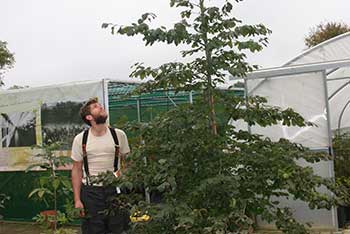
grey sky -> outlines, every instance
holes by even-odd
[[[151,47],[144,47],[140,37],[132,38],[116,35],[111,35],[108,30],[102,30],[100,25],[104,22],[111,22],[121,24],[128,24],[135,20],[144,12],[152,12],[157,14],[156,23],[168,26],[177,20],[177,10],[169,7],[169,0],[106,0],[102,1],[90,0],[0,0],[0,39],[8,42],[9,49],[15,53],[16,63],[14,68],[5,74],[6,88],[15,84],[22,85],[36,86],[83,80],[96,80],[104,78],[121,79],[126,79],[130,73],[130,66],[136,62],[144,62],[149,65],[155,65],[170,61],[182,59],[178,53],[178,49],[172,46],[158,45]],[[311,27],[321,22],[330,21],[339,21],[350,24],[350,16],[348,12],[350,2],[346,0],[246,0],[236,5],[235,13],[246,23],[263,23],[274,31],[270,37],[270,45],[263,52],[249,56],[249,61],[267,67],[279,66],[297,55],[305,48],[303,39]]]

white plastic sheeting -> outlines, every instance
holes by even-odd
[[[299,64],[306,64],[320,62],[333,61],[337,60],[350,59],[350,33],[346,33],[341,35],[340,35],[324,42],[320,44],[305,51],[288,62],[283,66],[287,66]]]
[[[0,91],[0,171],[5,171],[24,170],[32,160],[33,153],[31,149],[32,145],[43,143],[43,136],[42,107],[44,107],[49,118],[57,118],[66,117],[64,121],[55,120],[58,124],[54,132],[48,132],[56,137],[58,134],[63,135],[70,130],[66,128],[65,124],[70,124],[77,129],[75,125],[70,122],[71,115],[74,119],[79,113],[73,113],[69,107],[69,103],[75,107],[79,104],[93,97],[98,97],[100,102],[106,104],[106,84],[103,80],[101,81],[78,82],[65,84],[34,88],[6,91]],[[51,130],[49,125],[46,120],[46,130]],[[60,108],[60,113],[55,112],[55,107]],[[56,117],[51,113],[59,114],[60,116]],[[67,108],[64,107],[66,102]]]
[[[303,73],[298,67],[299,70],[295,70],[295,74],[291,74],[267,77],[260,79],[247,79],[246,82],[249,96],[261,96],[266,98],[270,106],[277,106],[282,109],[291,108],[300,114],[307,120],[318,126],[296,127],[290,127],[281,125],[281,124],[269,127],[251,126],[250,130],[252,133],[264,135],[274,140],[285,138],[293,142],[298,143],[315,150],[323,150],[327,151],[330,146],[330,131],[329,120],[327,111],[328,97],[324,70]],[[311,210],[306,203],[300,201],[296,201],[292,199],[277,199],[281,202],[281,206],[288,206],[293,210],[295,218],[302,222],[311,222],[315,228],[320,228],[332,230],[337,229],[337,217],[335,208],[328,210]],[[331,161],[314,164],[309,164],[304,161],[299,161],[300,165],[313,167],[315,173],[323,177],[333,177],[333,162]],[[258,219],[258,225],[261,227],[269,226],[269,224]],[[271,74],[275,74],[275,70],[271,70]]]
[[[88,99],[92,97],[97,97],[101,100],[104,100],[103,87],[103,81],[90,81],[86,82],[77,82],[69,83],[58,85],[46,86],[34,88],[22,89],[17,90],[7,91],[0,92],[1,97],[0,110],[5,107],[19,105],[17,104],[31,103],[35,102],[40,103],[48,103],[65,102],[69,101],[76,102],[86,101]]]
[[[269,137],[273,140],[277,140],[281,138],[287,139],[293,142],[302,144],[305,146],[315,149],[321,149],[328,148],[329,144],[326,107],[325,86],[323,72],[312,72],[314,73],[309,73],[270,78],[265,79],[261,85],[257,86],[255,85],[256,81],[253,80],[251,85],[251,80],[247,80],[248,91],[250,96],[261,96],[267,98],[268,104],[273,106],[277,106],[282,109],[291,108],[303,116],[308,121],[315,123],[318,126],[296,127],[291,127],[280,125],[282,124],[264,128],[255,125],[250,128],[253,133],[261,134]]]
[[[269,128],[251,127],[252,133],[259,133],[276,140],[281,137],[287,138],[293,142],[301,143],[305,146],[315,149],[320,149],[327,150],[331,145],[330,138],[331,136],[330,131],[340,128],[350,128],[350,66],[343,66],[335,69],[322,69],[318,72],[297,74],[297,69],[295,74],[288,77],[279,77],[266,79],[252,80],[247,80],[249,95],[256,95],[265,96],[271,105],[276,105],[282,108],[291,107],[302,115],[305,119],[317,124],[318,128],[290,128],[278,126]],[[289,67],[297,65],[315,64],[323,62],[332,62],[342,60],[350,59],[350,33],[346,33],[318,45],[304,52],[285,64],[284,67]],[[287,200],[283,200],[281,204],[292,208],[297,219],[304,222],[312,222],[314,227],[337,230],[337,218],[336,209],[326,210],[310,210],[306,204],[299,201]],[[305,162],[300,162],[301,165],[308,166],[312,166],[315,172],[319,175],[325,177],[334,177],[333,161],[311,165]],[[267,224],[259,220],[259,226],[264,226]]]
[[[330,108],[331,130],[338,130],[339,125],[341,129],[350,128],[350,105],[347,104],[350,100],[350,93],[349,84],[342,88],[344,84],[350,81],[350,68],[348,66],[334,70],[328,70],[327,81],[328,79],[328,93],[330,98],[337,89],[341,88],[341,90],[329,100]],[[320,62],[341,60],[350,58],[350,32],[349,32],[326,41],[314,47],[307,50],[285,64],[284,66],[287,66],[299,64],[315,63]],[[331,81],[332,79],[345,78],[348,77],[349,79],[345,79],[337,81]],[[342,110],[345,112],[341,115]]]

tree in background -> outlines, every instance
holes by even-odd
[[[3,41],[0,41],[0,86],[4,85],[2,78],[3,74],[9,69],[12,68],[14,63],[15,63],[14,54],[13,54],[8,50],[7,46],[7,42]]]
[[[285,233],[308,233],[307,228],[294,219],[292,210],[280,203],[277,197],[306,201],[311,209],[331,208],[337,201],[336,197],[320,192],[320,187],[324,186],[336,194],[340,193],[333,180],[315,175],[311,167],[302,167],[295,162],[302,159],[312,163],[327,160],[326,156],[310,151],[302,146],[284,139],[274,142],[268,138],[238,129],[230,121],[244,120],[249,126],[258,125],[265,127],[281,123],[286,126],[312,126],[290,108],[285,109],[269,106],[264,97],[249,97],[248,100],[217,89],[218,85],[225,82],[229,75],[241,78],[257,67],[248,64],[245,60],[247,52],[257,52],[267,45],[270,30],[263,25],[247,25],[233,16],[234,3],[241,0],[212,1],[200,0],[195,1],[181,0],[171,0],[169,5],[183,9],[180,13],[181,19],[171,28],[161,27],[152,29],[148,23],[156,17],[153,13],[144,13],[139,20],[129,26],[123,26],[104,23],[102,27],[111,29],[113,33],[130,36],[141,35],[146,45],[152,46],[155,42],[188,46],[187,50],[182,51],[182,56],[193,60],[186,62],[169,62],[154,68],[137,63],[131,76],[143,79],[149,77],[154,78],[141,87],[140,91],[152,91],[158,89],[181,91],[192,90],[203,94],[191,105],[181,105],[157,117],[150,122],[128,126],[140,140],[134,145],[129,160],[128,170],[119,178],[110,173],[100,175],[96,180],[108,185],[112,184],[128,188],[129,194],[116,197],[117,208],[132,205],[131,211],[141,215],[147,212],[151,217],[151,221],[144,223],[137,223],[132,226],[131,233],[163,233],[167,234],[204,233],[252,233],[256,226],[255,219],[258,215],[264,220],[274,224]],[[143,187],[152,194],[161,194],[161,203],[146,203],[137,192]]]
[[[350,26],[344,23],[332,22],[329,22],[325,23],[321,23],[315,27],[311,29],[308,36],[304,39],[305,45],[309,48],[310,48],[321,43],[322,42],[342,34],[350,31]]]

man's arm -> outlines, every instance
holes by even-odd
[[[71,176],[72,178],[72,184],[74,196],[74,200],[75,208],[84,208],[80,198],[80,192],[82,181],[82,171],[83,161],[74,161],[73,164]]]

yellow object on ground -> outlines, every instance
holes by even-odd
[[[135,212],[132,216],[131,214],[130,218],[131,222],[135,223],[138,222],[147,222],[152,218],[147,214],[143,214],[142,216],[140,211]]]

